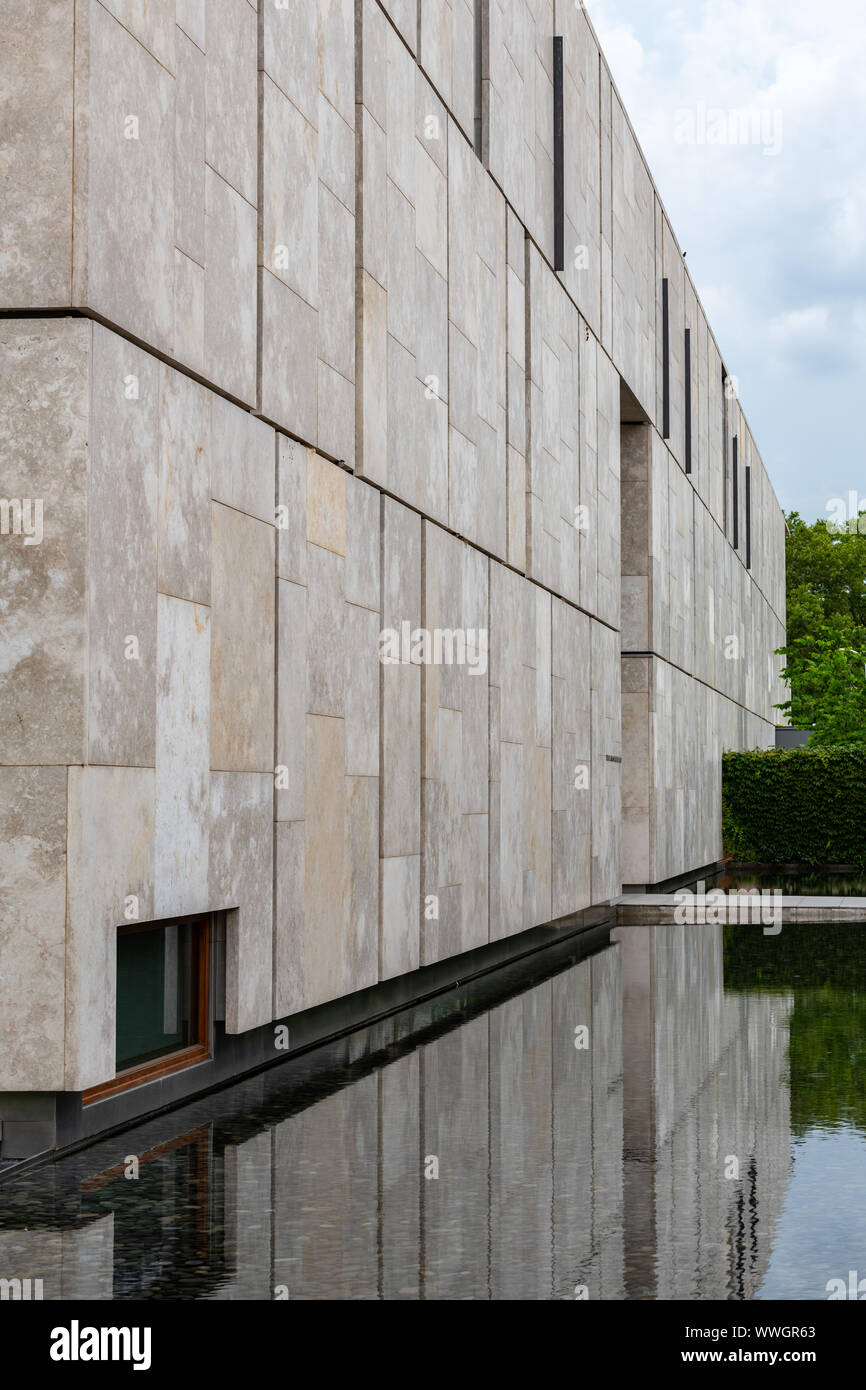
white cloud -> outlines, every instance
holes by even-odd
[[[801,343],[825,337],[828,331],[830,316],[826,305],[815,305],[807,308],[789,311],[771,320],[768,328],[769,336],[777,342],[784,345]]]

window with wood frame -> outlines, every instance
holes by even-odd
[[[211,916],[205,915],[158,922],[126,924],[117,929],[116,1074],[112,1080],[84,1092],[83,1102],[98,1100],[204,1060],[210,1056],[209,976]]]

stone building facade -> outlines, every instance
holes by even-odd
[[[277,1056],[307,1038],[394,1005],[393,981],[431,982],[520,950],[539,925],[600,920],[623,884],[656,883],[720,858],[720,754],[725,747],[772,746],[784,617],[784,519],[585,10],[566,0],[48,0],[36,7],[3,0],[0,276],[0,1041],[1,1159],[99,1130]],[[159,930],[166,1037],[183,1034],[185,1068],[162,1047],[158,1071],[118,1079],[120,932]],[[187,970],[202,977],[171,1001],[181,925]]]

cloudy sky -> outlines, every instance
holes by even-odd
[[[783,507],[811,520],[827,514],[828,500],[854,492],[866,507],[866,15],[862,0],[691,0],[682,6],[658,0],[588,0],[588,9],[729,369],[739,380],[741,401]],[[732,139],[731,111],[755,112],[741,139]]]

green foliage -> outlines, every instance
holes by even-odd
[[[866,741],[866,535],[858,529],[837,531],[822,520],[808,526],[794,511],[787,517],[789,530],[786,542],[787,590],[787,645],[780,650],[787,660],[783,675],[790,687],[790,699],[778,706],[796,727],[813,729],[812,743],[825,746]]]
[[[792,1131],[802,1135],[813,1127],[831,1128],[844,1123],[866,1129],[866,1096],[863,1085],[863,1072],[866,1065],[866,996],[857,990],[828,987],[797,991],[790,1026],[789,1058]]]
[[[726,853],[742,862],[866,865],[866,744],[838,747],[810,746],[804,748],[759,750],[726,753],[723,757],[723,831]]]
[[[788,1056],[792,1131],[801,1136],[817,1125],[825,1129],[852,1124],[866,1132],[866,1090],[862,1081],[866,1064],[866,924],[826,923],[819,928],[805,924],[786,927],[780,936],[767,938],[753,928],[732,925],[724,928],[724,974],[726,990],[783,991],[793,995]]]
[[[788,661],[781,675],[791,684],[792,697],[778,707],[787,713],[793,726],[813,729],[811,744],[827,746],[866,742],[866,641],[863,646],[849,645],[859,639],[859,629],[855,635],[830,621],[815,628],[813,635],[797,637],[783,649]]]

